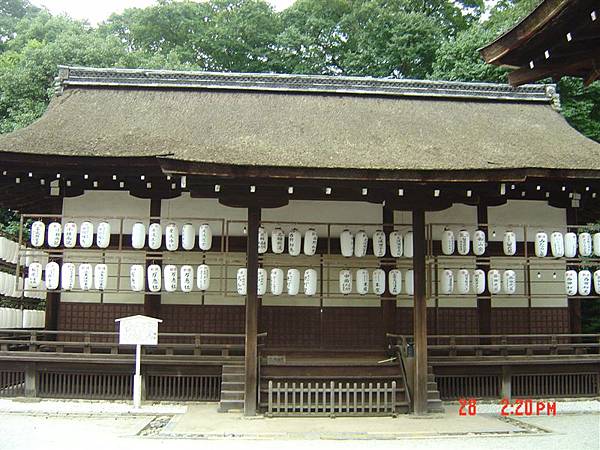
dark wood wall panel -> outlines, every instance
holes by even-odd
[[[528,308],[491,308],[491,334],[527,334],[529,330]]]
[[[93,303],[80,303],[62,302],[60,305],[58,326],[58,330],[86,331],[117,331],[117,325],[115,319],[132,315],[143,314],[143,304],[125,304]]]
[[[323,332],[322,341],[324,347],[342,347],[351,349],[356,348],[384,348],[385,340],[383,324],[383,320],[380,308],[336,307],[323,309],[322,318],[323,322],[322,327]]]
[[[437,334],[443,335],[452,334],[479,334],[479,327],[478,312],[476,308],[438,308],[437,317]]]
[[[160,318],[164,320],[160,327],[163,332],[184,333],[244,333],[245,329],[245,311],[244,306],[234,305],[168,305],[162,304]]]
[[[569,314],[569,308],[531,308],[531,328],[530,332],[533,334],[543,334],[566,333],[570,333]]]
[[[308,348],[320,345],[321,338],[320,317],[321,313],[319,307],[299,307],[270,306],[261,308],[260,315],[259,331],[267,331],[266,345],[273,347],[301,347]]]

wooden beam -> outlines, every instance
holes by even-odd
[[[384,338],[387,333],[396,334],[396,297],[390,294],[387,285],[383,294],[380,298],[381,302],[380,310],[382,315],[383,331]],[[383,227],[383,231],[388,238],[390,234],[394,229],[394,211],[387,206],[384,206],[382,211]],[[380,268],[386,272],[386,281],[389,277],[389,273],[395,266],[395,259],[388,255],[380,260]],[[389,244],[387,253],[390,254]]]
[[[258,367],[257,343],[258,325],[258,298],[257,291],[259,258],[258,260],[258,230],[261,218],[261,209],[255,206],[251,206],[248,210],[247,269],[247,285],[245,331],[245,390],[244,413],[247,416],[254,416],[257,412],[257,392],[259,379],[257,379]]]
[[[48,330],[54,331],[58,330],[59,325],[61,296],[61,292],[47,292],[46,297],[46,318],[45,329]],[[61,215],[63,211],[63,206],[62,201],[50,202],[43,212],[47,214],[54,214]],[[62,256],[60,257],[50,257],[48,261],[53,261],[62,266]]]
[[[479,334],[483,335],[487,334],[491,334],[491,298],[485,298],[488,294],[484,292],[483,296],[477,296],[477,304],[479,328]],[[488,229],[487,225],[488,221],[488,209],[486,204],[482,203],[482,204],[477,205],[477,215],[478,229],[482,230],[486,233],[486,237],[489,239]],[[487,274],[490,268],[489,263],[485,264],[482,262],[482,258],[476,256],[476,268],[483,270]]]
[[[570,328],[569,332],[573,334],[577,334],[581,333],[581,298],[567,298],[568,302],[569,322]],[[567,225],[578,225],[578,216],[576,208],[568,207],[566,210]],[[580,268],[576,266],[567,266],[567,269],[577,270]]]
[[[414,274],[414,301],[413,312],[415,356],[414,373],[414,414],[421,415],[428,413],[427,399],[428,395],[427,389],[428,381],[427,312],[426,283],[426,269],[425,260],[426,250],[425,227],[425,213],[423,209],[415,209],[412,213],[412,223],[414,246],[413,266]]]

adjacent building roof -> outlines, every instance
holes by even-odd
[[[529,168],[600,170],[600,146],[572,129],[555,109],[556,99],[554,85],[530,85],[517,88],[495,84],[446,82],[340,77],[75,68],[62,67],[60,71],[57,93],[44,116],[28,127],[0,137],[0,152],[32,154],[97,157],[157,157],[175,160],[236,166],[270,166],[306,168],[409,170],[473,170]]]
[[[551,77],[558,80],[563,76],[574,76],[583,78],[588,85],[600,76],[600,5],[597,0],[543,0],[528,16],[493,42],[482,48],[480,52],[486,62],[516,69],[509,74],[509,82],[513,85],[519,85]]]

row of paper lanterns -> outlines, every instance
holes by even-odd
[[[16,264],[18,260],[19,250],[19,244],[10,239],[0,235],[0,260],[4,261],[7,263]]]
[[[377,257],[383,257],[386,255],[388,242],[389,244],[389,252],[392,257],[402,257],[413,258],[413,236],[412,232],[408,232],[404,235],[397,231],[390,232],[387,240],[384,230],[376,230],[371,237],[373,254]],[[367,255],[369,244],[369,237],[365,230],[360,230],[353,234],[350,230],[346,229],[340,233],[340,245],[342,257],[363,257]]]
[[[49,248],[58,248],[62,245],[66,248],[75,248],[78,242],[81,248],[91,248],[94,243],[94,223],[87,221],[82,222],[79,227],[76,222],[67,222],[63,225],[59,222],[52,222],[47,225],[42,221],[36,221],[32,223],[30,230],[30,242],[32,246],[37,248],[42,247],[45,242]],[[110,245],[111,229],[110,222],[100,222],[97,227],[96,232],[96,246],[100,248],[106,248]]]
[[[179,249],[179,245],[181,240],[181,247],[185,250],[193,250],[196,246],[196,233],[198,237],[198,246],[200,250],[207,251],[211,249],[213,236],[212,230],[209,224],[204,223],[199,226],[197,233],[194,225],[190,223],[184,224],[181,228],[181,233],[177,224],[173,223],[169,223],[164,228],[164,240],[165,248],[169,251],[175,251]],[[147,233],[145,224],[141,222],[137,222],[132,226],[131,244],[134,249],[143,249],[146,244],[146,236],[148,247],[153,250],[157,250],[161,248],[163,244],[163,226],[159,223],[153,223],[148,226]]]
[[[471,293],[479,295],[484,293],[486,288],[486,282],[490,294],[498,294],[502,293],[510,295],[516,293],[516,271],[508,269],[501,272],[500,270],[492,269],[488,271],[486,281],[486,273],[482,269],[477,269],[472,272],[468,269],[459,269],[456,273],[452,270],[448,269],[444,269],[441,274],[440,283],[440,292],[447,295],[455,293],[463,295]]]
[[[596,294],[600,296],[600,270],[596,270],[593,274],[588,270],[582,270],[578,272],[574,270],[567,270],[565,273],[565,291],[568,296],[574,296],[578,294],[582,296],[590,295],[592,290],[592,284]]]
[[[156,264],[151,264],[147,268],[143,265],[132,265],[130,268],[130,286],[132,291],[139,292],[144,290],[146,283],[145,276],[147,276],[147,284],[149,292],[159,292],[164,289],[167,292],[176,292],[178,289],[183,292],[192,292],[194,288],[194,277],[196,280],[196,286],[198,290],[205,291],[209,289],[210,285],[210,267],[205,264],[198,265],[195,271],[192,265],[183,265],[179,268],[175,265],[169,264],[162,267]]]
[[[0,272],[0,295],[7,297],[17,298],[21,298],[21,294],[28,298],[37,299],[44,299],[45,297],[42,293],[29,291],[29,285],[26,278],[25,281],[25,289],[22,293],[23,285],[23,278],[19,276],[18,283],[16,275],[4,272]]]
[[[42,328],[45,326],[45,311],[31,310],[23,310],[15,308],[8,308],[0,307],[0,329]]]
[[[280,268],[272,268],[269,273],[265,268],[259,268],[257,275],[257,295],[262,296],[266,294],[268,284],[270,294],[277,296],[283,294],[284,290],[287,294],[292,296],[299,295],[301,284],[301,278],[300,271],[295,268],[289,268],[284,274],[284,270]],[[313,296],[317,293],[317,287],[318,275],[315,269],[309,268],[304,271],[303,275],[302,286],[304,295]],[[236,276],[236,288],[239,295],[247,295],[247,268],[238,268]]]

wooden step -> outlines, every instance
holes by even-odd
[[[244,374],[234,373],[228,373],[230,374],[223,373],[222,378],[222,382],[245,382],[245,376]]]
[[[245,389],[245,382],[233,381],[225,381],[221,383],[221,390],[224,391],[244,391]]]
[[[221,400],[219,404],[218,412],[224,413],[229,412],[243,412],[244,408],[244,400]]]
[[[245,366],[240,364],[241,365],[223,365],[223,373],[231,374],[232,373],[239,373],[244,374],[245,372]]]
[[[222,390],[221,393],[221,401],[226,400],[238,400],[243,402],[245,397],[245,392],[243,391],[230,391]]]

